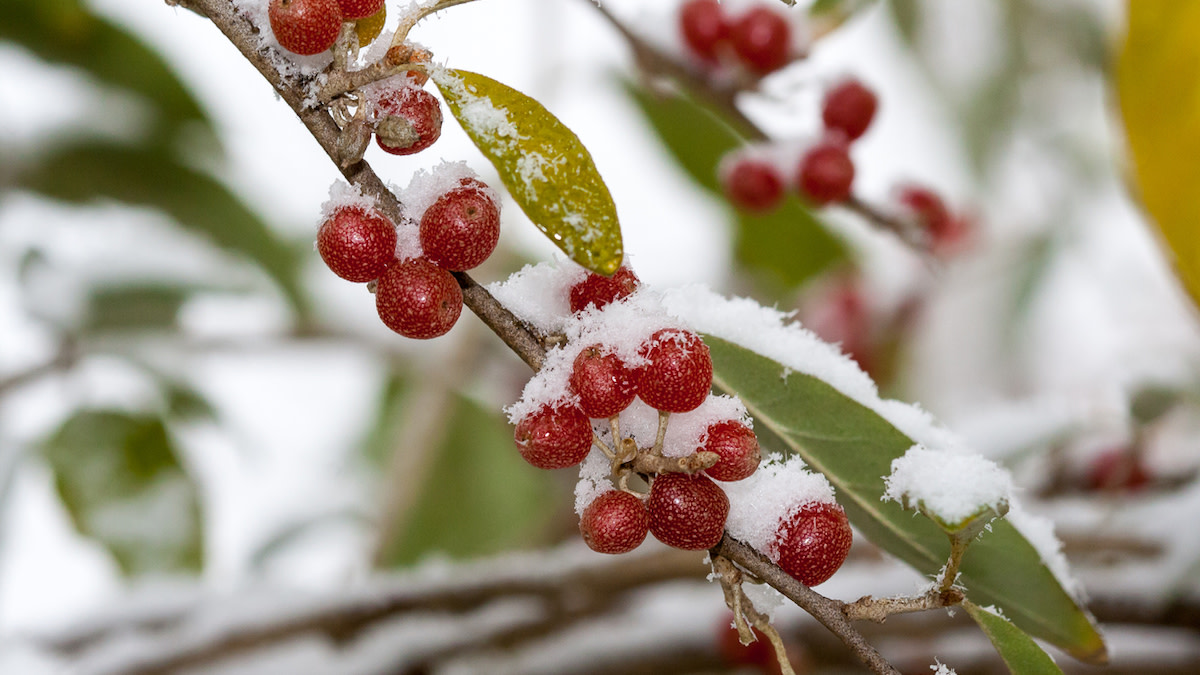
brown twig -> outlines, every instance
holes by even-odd
[[[850,621],[864,620],[883,623],[889,616],[955,606],[961,603],[965,597],[961,590],[954,587],[946,590],[934,589],[920,596],[900,596],[880,598],[865,596],[851,603],[843,604],[842,611]]]
[[[674,472],[691,474],[714,466],[721,459],[717,453],[705,451],[696,452],[682,457],[664,457],[649,452],[639,451],[631,465],[632,470],[636,473],[648,475]]]

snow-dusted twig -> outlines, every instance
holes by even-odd
[[[946,590],[934,589],[920,596],[900,596],[880,598],[865,596],[851,603],[845,604],[842,609],[847,618],[853,621],[864,620],[882,623],[891,615],[918,612],[960,605],[964,598],[963,592],[955,587]]]

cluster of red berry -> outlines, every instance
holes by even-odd
[[[381,320],[394,331],[408,338],[427,339],[445,334],[456,322],[462,310],[463,298],[460,286],[451,272],[470,269],[482,263],[496,247],[499,236],[499,207],[494,194],[486,184],[474,178],[463,178],[454,186],[442,193],[420,218],[418,229],[423,256],[399,260],[396,255],[397,231],[392,221],[379,212],[360,205],[345,206],[335,209],[320,227],[317,237],[317,248],[323,260],[336,275],[353,282],[375,281],[376,308]]]
[[[359,20],[375,16],[384,10],[385,0],[271,0],[268,6],[268,18],[276,39],[283,48],[300,55],[313,55],[326,51],[334,45],[344,22]]]
[[[738,64],[755,75],[762,76],[778,70],[793,59],[793,28],[786,18],[771,7],[764,5],[754,7],[735,17],[728,16],[718,0],[689,0],[681,6],[679,13],[679,29],[685,44],[693,55],[709,66]]]
[[[877,96],[857,79],[842,80],[828,91],[824,100],[822,114],[824,133],[820,140],[803,151],[798,158],[780,147],[743,149],[730,154],[722,163],[720,173],[721,183],[728,198],[735,206],[752,213],[766,213],[778,207],[782,201],[786,185],[791,183],[801,197],[816,207],[847,200],[850,196],[856,168],[849,154],[850,144],[865,133],[875,115],[877,104]],[[794,166],[794,179],[788,181],[788,174],[793,173]]]

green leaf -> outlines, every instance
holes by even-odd
[[[722,339],[706,336],[714,364],[714,384],[721,390],[739,396],[754,417],[756,432],[764,446],[798,454],[814,469],[824,474],[837,489],[839,500],[853,524],[873,542],[928,576],[935,574],[947,561],[950,551],[948,536],[931,520],[917,517],[896,503],[881,500],[891,461],[901,456],[915,443],[882,417],[817,378],[789,370],[777,362]],[[972,543],[963,560],[961,582],[974,602],[1000,607],[1021,629],[1057,645],[1083,661],[1104,661],[1105,645],[1091,619],[1049,571],[1032,545],[1006,520],[996,520],[991,531]]]
[[[606,275],[614,274],[623,260],[623,245],[615,204],[589,153],[575,134],[534,99],[485,76],[462,70],[440,70],[432,75],[452,113],[471,139],[495,167],[509,192],[534,224],[573,260],[588,269]]]
[[[964,601],[963,606],[989,638],[1013,675],[1062,675],[1062,671],[1048,654],[1027,634],[1004,617],[968,601]]]
[[[26,173],[17,177],[17,185],[63,201],[81,203],[107,198],[133,205],[153,207],[164,211],[185,227],[204,235],[223,248],[248,256],[274,278],[298,313],[304,315],[308,304],[299,281],[299,252],[276,236],[263,221],[224,185],[205,174],[183,165],[170,154],[158,149],[136,148],[99,141],[81,141],[50,153]]]
[[[795,287],[846,258],[846,249],[797,198],[789,196],[779,209],[769,214],[759,215],[737,212],[736,217],[736,256],[739,263],[759,272],[788,288]],[[717,178],[717,166],[727,153],[744,145],[745,136],[705,107],[681,93],[658,95],[628,84],[627,89],[670,153],[692,179],[718,197],[724,199]]]
[[[113,411],[81,411],[66,420],[43,445],[42,453],[54,473],[56,488],[78,532],[103,544],[112,554],[125,575],[170,571],[199,571],[203,558],[203,537],[198,490],[179,462],[177,452],[161,419]]]
[[[395,545],[382,557],[386,566],[397,566],[411,563],[430,553],[446,554],[455,557],[477,556],[501,552],[519,545],[534,545],[561,502],[548,473],[530,469],[513,446],[512,427],[496,412],[484,409],[469,399],[457,396],[452,414],[448,416],[446,437],[434,459],[435,464],[422,485],[423,490],[393,541]]]
[[[91,13],[87,6],[75,0],[4,0],[0,5],[0,39],[20,44],[43,60],[78,67],[104,83],[135,92],[151,103],[158,112],[164,130],[173,131],[190,122],[211,130],[211,124],[197,100],[157,53],[121,27]]]
[[[175,328],[178,311],[190,293],[191,289],[176,285],[138,283],[93,288],[89,296],[84,325],[84,330],[91,333],[104,332],[162,330]]]

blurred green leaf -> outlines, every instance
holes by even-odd
[[[755,419],[755,430],[764,446],[800,455],[809,466],[825,475],[836,488],[838,499],[853,524],[874,543],[925,574],[934,575],[950,557],[949,537],[930,519],[915,517],[895,502],[881,501],[892,460],[902,456],[915,443],[884,418],[815,377],[787,369],[777,362],[732,343],[706,335],[714,366],[714,386],[741,399]],[[993,521],[991,531],[972,543],[962,562],[960,582],[974,601],[999,606],[1018,626],[1086,661],[1101,662],[1105,659],[1105,645],[1089,615],[1069,595],[1042,560],[1037,550],[1005,519]]]
[[[379,398],[373,420],[362,443],[363,454],[372,465],[378,468],[385,467],[401,436],[407,395],[409,391],[409,381],[403,373],[393,370],[388,374]]]
[[[797,286],[846,258],[845,248],[796,197],[789,196],[778,210],[766,215],[736,214],[736,255],[738,262],[790,288]],[[732,126],[715,116],[713,112],[682,94],[660,95],[629,85],[627,89],[678,164],[699,184],[723,199],[717,176],[717,166],[725,154],[744,145],[744,138]]]
[[[123,573],[130,575],[169,571],[200,571],[203,559],[203,536],[198,490],[181,465],[175,447],[161,419],[115,411],[80,411],[64,422],[43,444],[43,455],[53,471],[57,490],[78,532],[101,543],[112,553]]]
[[[962,605],[989,638],[1013,675],[1062,675],[1062,671],[1048,654],[1027,634],[1004,617],[966,600]]]
[[[75,0],[4,0],[0,5],[0,40],[8,40],[21,45],[43,60],[78,67],[104,83],[135,92],[151,102],[161,119],[163,131],[176,132],[185,123],[196,123],[211,131],[211,124],[197,100],[158,54],[124,29],[92,13],[87,6]]]
[[[134,205],[153,207],[164,211],[185,227],[204,235],[223,248],[248,256],[276,280],[298,314],[305,315],[308,304],[298,279],[300,258],[299,251],[277,237],[264,222],[224,185],[210,177],[182,164],[164,150],[129,147],[101,141],[83,140],[51,152],[25,173],[16,177],[17,185],[56,199],[79,204],[107,198]]]
[[[184,286],[147,283],[130,284],[94,287],[90,292],[83,329],[87,332],[113,332],[159,330],[171,329],[175,327],[178,311],[191,292]]]
[[[194,421],[201,420],[215,421],[218,417],[217,410],[203,394],[194,388],[177,380],[170,380],[163,383],[167,416],[174,420]]]
[[[382,558],[386,567],[411,563],[430,553],[438,553],[460,558],[502,552],[518,545],[533,545],[559,505],[550,474],[533,469],[521,458],[514,445],[512,428],[502,416],[464,397],[457,397],[447,421],[446,436],[434,459],[434,466],[421,486],[422,490],[397,536],[392,538],[394,545]]]
[[[474,143],[495,167],[508,191],[530,219],[552,242],[582,267],[609,276],[617,270],[623,260],[623,244],[615,204],[589,153],[577,136],[537,101],[503,84],[479,74],[460,70],[434,72],[433,77],[454,116]]]

